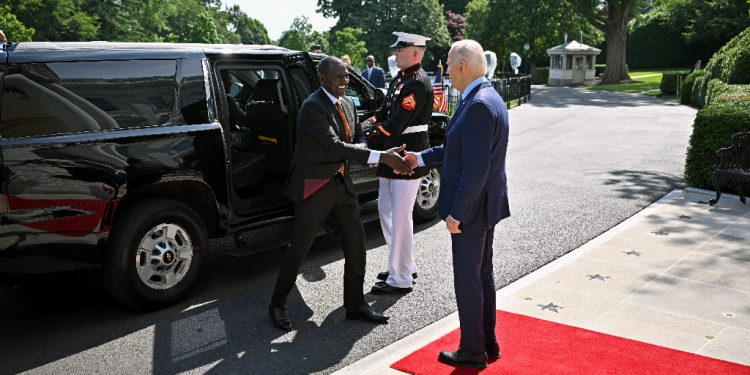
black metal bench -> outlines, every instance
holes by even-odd
[[[722,148],[717,151],[719,162],[717,169],[713,172],[712,179],[716,192],[716,198],[709,201],[710,206],[716,204],[719,200],[721,196],[721,188],[725,186],[731,181],[736,181],[739,186],[739,191],[740,201],[744,204],[746,199],[743,195],[743,189],[746,183],[750,182],[750,132],[746,133],[737,133],[732,136],[732,145],[727,148]]]

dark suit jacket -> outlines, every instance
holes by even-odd
[[[443,165],[441,190],[438,209],[441,219],[445,220],[448,215],[470,228],[487,228],[493,226],[506,217],[510,216],[505,165],[509,130],[507,109],[501,98],[489,82],[484,82],[473,89],[466,98],[463,105],[458,108],[447,127],[443,145],[424,151],[421,156],[426,165],[432,167]]]
[[[356,196],[356,191],[349,176],[349,160],[366,163],[369,157],[370,150],[353,145],[365,143],[353,100],[345,96],[340,97],[353,139],[349,142],[345,142],[345,130],[341,119],[335,106],[326,94],[323,88],[320,88],[303,102],[297,120],[297,139],[290,174],[282,191],[284,195],[296,202],[300,202],[335,176],[341,166],[342,162],[346,162],[345,180],[348,191]]]
[[[383,69],[376,66],[374,66],[372,71],[372,75],[368,74],[368,69],[362,70],[362,76],[370,82],[371,84],[377,88],[385,88],[386,86],[385,78],[385,74]]]

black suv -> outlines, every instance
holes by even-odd
[[[292,219],[293,204],[280,194],[292,161],[297,112],[303,100],[319,87],[315,66],[323,56],[271,46],[78,42],[56,43],[4,43],[0,69],[1,100],[0,125],[0,148],[2,159],[0,259],[52,259],[102,264],[101,276],[106,289],[121,302],[140,309],[150,309],[172,304],[186,295],[195,282],[207,252],[209,239],[225,236]],[[370,116],[383,101],[384,94],[351,69],[348,95],[355,99],[361,120]],[[436,215],[440,173],[434,171],[424,179],[415,206],[415,219],[430,220]],[[377,198],[378,181],[371,166],[359,165],[351,170],[362,202]],[[440,140],[448,116],[436,113],[431,127],[433,139]]]

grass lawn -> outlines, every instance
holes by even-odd
[[[635,83],[589,86],[584,87],[590,89],[621,92],[632,93],[636,93],[651,90],[658,89],[661,82],[663,72],[668,71],[679,70],[683,68],[662,68],[658,69],[638,69],[629,71],[629,74],[632,80],[639,81]],[[684,70],[688,70],[686,67]]]
[[[655,89],[659,88],[663,74],[659,74],[641,78],[631,73],[631,79],[638,81],[634,83],[616,84],[605,85],[587,86],[584,88],[590,89],[611,91],[631,93],[636,93]]]

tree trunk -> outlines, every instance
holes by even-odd
[[[535,68],[536,68],[537,58],[538,57],[534,56],[528,59],[529,67],[529,74],[532,74]]]
[[[606,66],[601,82],[604,83],[617,83],[630,79],[626,66],[626,48],[629,17],[625,14],[611,15],[612,26],[605,30],[605,36],[607,49]]]

